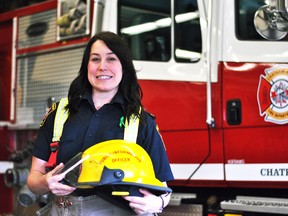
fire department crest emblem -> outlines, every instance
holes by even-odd
[[[286,124],[288,121],[288,65],[278,65],[278,66],[265,69],[265,75],[261,75],[259,82],[257,96],[258,104],[261,116],[265,116],[264,119],[267,122],[272,122],[278,124]]]

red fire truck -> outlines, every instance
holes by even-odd
[[[29,157],[39,125],[49,106],[54,101],[66,96],[70,83],[78,72],[84,48],[91,35],[101,31],[112,31],[118,33],[128,44],[131,49],[141,86],[144,93],[143,103],[148,111],[154,114],[164,140],[175,178],[169,185],[175,191],[166,212],[181,212],[185,215],[260,215],[288,214],[288,46],[287,39],[288,23],[287,0],[158,0],[135,1],[131,0],[50,0],[23,8],[0,14],[0,60],[1,64],[0,89],[0,145],[1,197],[0,214],[19,212],[18,208],[28,209],[29,205],[18,200],[21,194],[30,194],[25,185],[25,178],[29,169]]]

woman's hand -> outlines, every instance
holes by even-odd
[[[167,206],[164,204],[166,206],[161,206],[163,205],[162,199],[160,197],[153,194],[147,190],[145,189],[139,189],[139,190],[143,195],[143,197],[131,196],[125,196],[124,199],[128,201],[129,201],[129,205],[134,211],[137,215],[140,215],[146,213],[157,213],[162,212],[162,207],[163,207]]]
[[[58,196],[64,196],[69,194],[73,192],[76,188],[60,183],[60,182],[63,178],[64,180],[65,174],[62,173],[58,174],[54,174],[65,165],[62,164],[64,163],[60,163],[59,165],[55,167],[52,171],[48,172],[45,176],[45,179],[47,183],[49,190],[54,194]]]
[[[46,174],[45,166],[47,162],[43,160],[39,159],[35,157],[32,157],[32,163],[29,175],[27,181],[28,186],[31,191],[35,194],[44,194],[50,191],[54,194],[58,196],[62,196],[67,195],[73,192],[76,188],[65,185],[59,182],[60,181],[66,176],[63,174],[54,174],[65,165],[62,163],[57,166],[51,171],[47,173]]]

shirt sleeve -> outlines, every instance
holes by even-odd
[[[145,118],[146,122],[145,121],[145,125],[141,125],[139,129],[137,141],[147,152],[149,155],[152,161],[156,178],[163,182],[168,181],[174,180],[173,174],[170,165],[166,152],[163,140],[159,132],[155,121],[153,117],[148,114],[147,114]]]
[[[34,144],[34,147],[32,151],[32,155],[37,158],[41,159],[45,161],[48,161],[50,156],[51,151],[50,150],[50,144],[52,141],[54,122],[54,120],[56,112],[56,105],[53,106],[55,107],[52,106],[43,119],[40,125],[40,126],[36,140]]]

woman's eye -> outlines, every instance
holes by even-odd
[[[95,57],[91,58],[91,61],[96,62],[94,61],[99,61],[99,58],[98,57]]]
[[[111,57],[107,59],[109,60],[107,61],[115,61],[117,59],[113,57]]]

